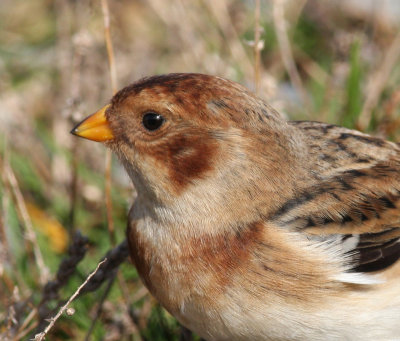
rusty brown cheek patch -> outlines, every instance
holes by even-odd
[[[179,134],[174,136],[170,136],[155,147],[150,147],[147,153],[154,158],[167,169],[168,175],[176,194],[180,193],[194,180],[203,178],[207,173],[213,169],[213,165],[218,149],[218,142],[211,138],[208,133],[198,134],[189,134]]]

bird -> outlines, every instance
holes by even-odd
[[[161,305],[183,325],[207,340],[400,340],[400,144],[335,125],[311,121],[288,121],[263,100],[240,84],[215,76],[192,73],[174,73],[143,78],[117,92],[107,105],[78,124],[71,132],[78,136],[103,143],[117,155],[132,181],[138,196],[129,212],[126,235],[132,260],[144,284]]]

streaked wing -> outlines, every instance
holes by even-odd
[[[341,244],[343,251],[353,256],[352,270],[360,272],[378,271],[390,266],[400,258],[400,149],[397,144],[344,128],[315,122],[290,122],[302,129],[310,147],[310,158],[315,164],[315,182],[301,189],[296,196],[288,199],[270,218],[281,226],[305,233],[308,238],[322,241],[326,240]]]

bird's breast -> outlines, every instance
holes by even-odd
[[[164,307],[181,320],[187,318],[191,311],[195,314],[196,307],[208,307],[209,311],[220,310],[220,306],[226,303],[226,292],[238,284],[236,278],[241,277],[253,260],[253,246],[259,238],[258,234],[262,233],[262,227],[255,225],[245,231],[231,235],[191,237],[174,236],[162,231],[162,227],[149,226],[142,221],[131,220],[127,233],[130,249],[130,254],[140,276],[147,288]]]

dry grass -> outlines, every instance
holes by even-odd
[[[126,246],[123,242],[127,211],[133,201],[134,191],[120,166],[108,156],[102,146],[71,137],[68,132],[79,120],[103,106],[117,89],[116,82],[122,87],[143,76],[173,72],[199,72],[213,74],[237,81],[252,89],[291,119],[311,119],[347,125],[398,141],[400,122],[400,49],[399,22],[393,10],[386,12],[384,6],[370,10],[351,7],[355,1],[322,2],[317,0],[253,0],[192,0],[109,1],[109,11],[106,1],[73,0],[1,0],[0,5],[0,156],[1,163],[0,204],[0,340],[19,340],[32,338],[47,327],[46,320],[56,315],[103,257],[107,254],[107,274],[100,268],[89,284],[71,304],[76,312],[70,316],[63,315],[53,326],[48,335],[51,340],[86,339],[129,340],[191,340],[197,337],[180,327],[174,319],[158,306],[143,287],[134,268],[126,259]]]

